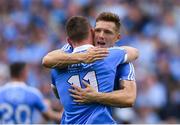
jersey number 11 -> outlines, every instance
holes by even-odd
[[[87,73],[86,74],[83,78],[83,80],[89,81],[90,85],[97,91],[98,91],[98,84],[96,76],[95,71],[91,71]],[[72,76],[68,79],[68,83],[78,85],[76,86],[81,87],[80,80],[80,76],[78,75],[74,75]]]

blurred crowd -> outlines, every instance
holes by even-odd
[[[133,108],[126,108],[124,109],[114,108],[113,113],[114,116],[119,123],[180,123],[180,0],[0,0],[0,85],[5,84],[9,78],[8,64],[18,61],[23,61],[27,62],[29,66],[29,70],[27,83],[32,86],[36,87],[41,90],[45,97],[51,101],[53,108],[61,108],[58,101],[53,94],[50,85],[51,81],[49,73],[49,70],[42,67],[41,62],[43,56],[52,50],[61,48],[66,43],[65,24],[68,18],[74,15],[82,15],[87,17],[94,27],[96,17],[100,12],[109,11],[117,14],[120,16],[122,25],[121,29],[122,39],[116,43],[119,45],[127,45],[135,47],[139,49],[140,55],[138,60],[134,62],[136,73],[136,79],[138,92],[136,102]]]

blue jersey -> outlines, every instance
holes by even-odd
[[[125,64],[120,64],[117,69],[115,81],[115,88],[113,89],[117,90],[120,89],[120,85],[119,82],[120,80],[124,80],[135,81],[135,74],[134,67],[132,63],[123,63]]]
[[[44,103],[43,102],[43,97],[41,93],[36,89],[28,86],[23,83],[7,83],[7,84],[0,88],[0,124],[4,124],[8,123],[13,124],[27,124],[32,123],[32,115],[35,109],[37,109],[42,112],[45,112],[47,109]]]
[[[81,64],[75,64],[68,66],[68,68],[62,70],[54,69],[52,71],[52,82],[56,87],[58,91],[59,97],[60,95],[60,100],[64,108],[64,112],[63,117],[61,123],[64,124],[103,124],[101,123],[111,124],[115,123],[111,115],[111,108],[107,106],[95,103],[89,104],[80,104],[80,105],[73,101],[73,99],[70,95],[69,89],[71,88],[70,84],[75,84],[80,87],[84,88],[83,84],[80,82],[83,80],[87,81],[92,86],[97,90],[95,91],[104,92],[109,92],[113,91],[114,87],[114,82],[116,73],[116,69],[118,65],[124,62],[125,55],[126,55],[125,51],[120,49],[120,48],[115,47],[117,48],[110,48],[109,51],[109,56],[105,58],[102,60],[89,64],[79,63]]]

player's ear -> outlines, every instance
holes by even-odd
[[[117,36],[117,38],[118,40],[122,38],[121,37],[120,32]]]
[[[92,34],[92,35],[94,39],[94,29],[92,27],[90,30]]]
[[[91,27],[90,31],[92,35],[93,46],[94,44],[95,46],[94,39],[95,35],[93,27],[92,29]]]
[[[117,37],[119,39],[121,39],[121,34],[119,33]]]
[[[95,33],[94,32],[94,28],[91,28],[91,32]]]

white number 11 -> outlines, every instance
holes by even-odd
[[[89,81],[90,85],[97,91],[98,91],[98,85],[96,76],[95,71],[91,71],[87,73],[83,78],[83,80]],[[71,76],[68,80],[68,81],[70,84],[74,84],[78,86],[79,87],[81,87],[80,80],[80,79],[79,75],[75,75]]]

